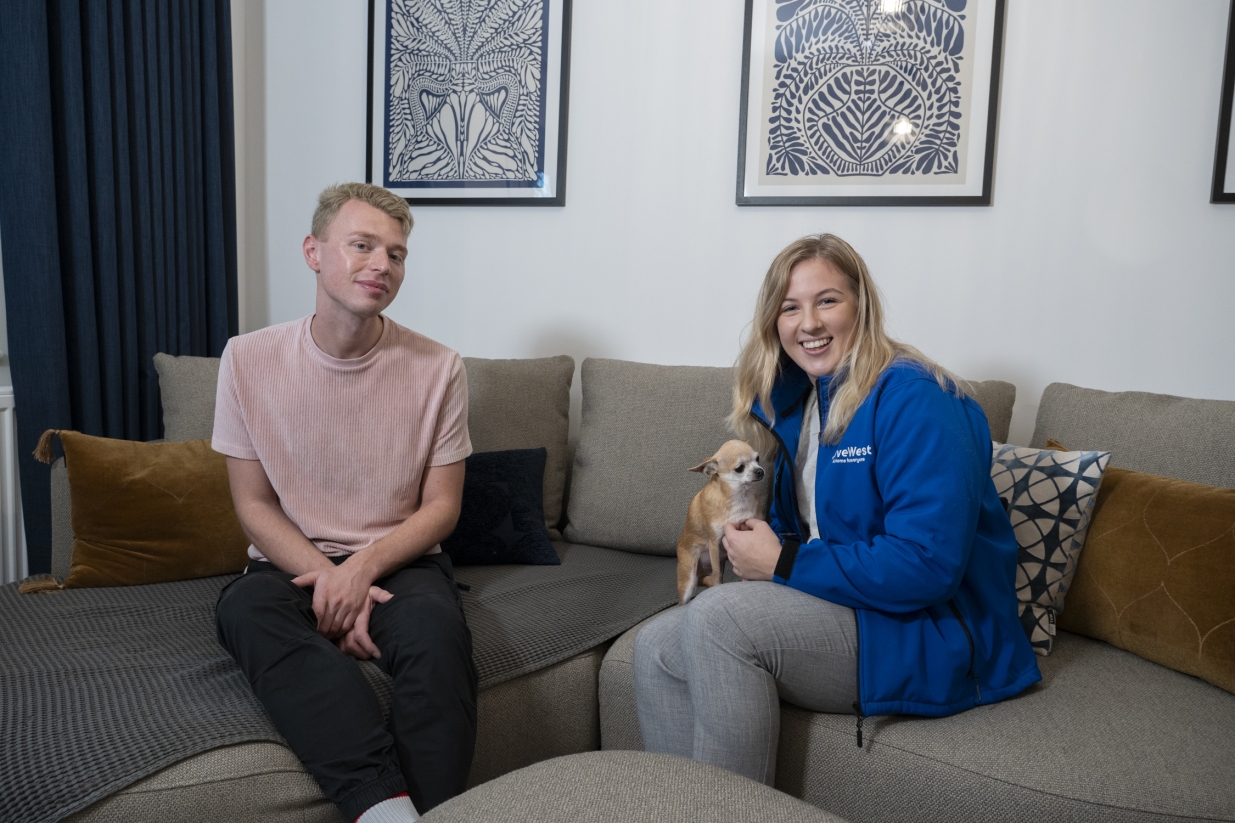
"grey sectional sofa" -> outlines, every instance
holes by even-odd
[[[1235,696],[1196,678],[1170,670],[1099,641],[1061,631],[1051,656],[1038,659],[1044,681],[1015,698],[945,718],[881,717],[865,721],[865,748],[855,748],[853,718],[783,706],[777,788],[852,821],[1110,821],[1235,820]],[[1226,487],[1235,487],[1235,402],[1188,399],[1136,392],[1110,393],[1055,383],[1043,393],[1031,446],[1044,447],[1050,437],[1077,449],[1112,450],[1112,466]],[[604,658],[599,679],[603,749],[642,749],[634,707],[631,656],[636,626],[616,641]],[[1006,439],[1006,422],[1001,429],[982,385],[975,392],[987,410],[995,440]]]
[[[545,484],[546,517],[561,530],[561,567],[475,567],[458,569],[459,579],[474,588],[465,601],[482,676],[477,751],[470,783],[474,786],[526,765],[574,752],[642,748],[634,706],[630,659],[636,624],[674,602],[674,547],[687,503],[700,484],[688,471],[730,436],[722,423],[730,401],[730,370],[587,360],[582,365],[582,421],[572,460],[567,443],[571,359],[551,358],[525,361],[468,361],[472,437],[477,451],[544,446],[550,451]],[[851,821],[944,820],[1235,820],[1235,696],[1097,641],[1065,634],[1050,657],[1040,660],[1044,681],[1018,698],[944,719],[883,717],[868,719],[865,747],[855,748],[853,720],[784,706],[777,788]],[[1077,448],[1111,448],[1113,465],[1235,487],[1235,403],[1096,392],[1055,383],[1043,396],[1034,446],[1053,436]],[[177,819],[336,821],[340,818],[290,752],[278,742],[254,741],[198,752],[167,768],[142,772],[126,787],[83,805],[70,819],[84,821]],[[205,359],[164,358],[159,366],[169,440],[209,436],[216,364]],[[1010,383],[973,383],[996,440],[1006,440],[1015,392]],[[64,575],[72,545],[63,468],[53,471],[54,572]],[[519,596],[541,597],[558,615],[549,627],[508,611]],[[1181,449],[1202,429],[1226,438],[1222,449]],[[592,593],[623,588],[635,590],[627,600]]]

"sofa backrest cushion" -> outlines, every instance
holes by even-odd
[[[966,387],[973,399],[977,401],[985,413],[993,440],[1003,443],[1007,441],[1016,393],[1016,386],[1006,381],[990,380],[966,382]]]
[[[1203,400],[1140,392],[1107,392],[1054,382],[1043,392],[1031,445],[1043,448],[1050,437],[1071,449],[1112,451],[1111,466],[1214,486],[1235,488],[1235,401]]]
[[[688,470],[711,456],[732,434],[724,422],[731,408],[732,372],[730,368],[652,365],[623,361],[591,358],[584,360],[581,371],[583,398],[581,427],[572,475],[565,538],[571,542],[654,554],[673,555],[689,503],[707,478]]]
[[[216,391],[220,359],[211,357],[177,356],[157,352],[152,360],[158,373],[165,434],[164,439],[177,442],[212,438]]]
[[[543,486],[545,522],[554,538],[563,514],[563,503],[569,459],[568,447],[570,392],[575,366],[573,357],[561,356],[533,359],[493,359],[463,358],[468,380],[469,404],[468,426],[474,452],[485,452],[545,448],[547,452]]]
[[[582,368],[583,407],[580,436],[572,474],[566,538],[572,542],[673,556],[689,502],[707,479],[688,470],[712,455],[721,444],[734,436],[725,423],[732,401],[732,368],[651,365],[616,360],[586,359]],[[995,438],[1006,439],[1016,389],[1012,384],[999,381],[971,382],[966,386],[986,412]]]

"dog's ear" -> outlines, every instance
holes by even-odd
[[[718,470],[718,465],[716,459],[710,459],[690,469],[688,471],[703,473],[709,476],[715,475]]]

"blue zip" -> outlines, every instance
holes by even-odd
[[[857,748],[863,748],[863,735],[862,728],[865,717],[861,707],[861,684],[862,680],[861,667],[861,634],[860,623],[855,608],[855,631],[857,635],[856,654],[857,695],[858,699],[852,704],[857,718],[856,738]]]
[[[966,636],[970,650],[970,657],[969,668],[967,674],[967,678],[977,681],[977,677],[974,669],[976,649],[972,634],[964,620],[958,607],[955,602],[955,597],[947,602],[949,607],[961,626]],[[978,702],[981,703],[981,698],[980,683],[976,683]]]

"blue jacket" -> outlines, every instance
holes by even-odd
[[[945,391],[921,365],[897,360],[883,372],[837,445],[820,444],[816,480],[816,510],[820,539],[807,542],[809,528],[798,515],[793,467],[810,380],[795,363],[787,362],[770,398],[777,418],[770,428],[779,440],[770,523],[785,543],[774,580],[855,610],[859,636],[858,715],[892,714],[945,715],[1012,696],[1041,679],[1035,656],[1019,622],[1015,584],[1017,543],[990,476],[991,438],[984,413],[975,401]],[[829,377],[818,380],[820,416],[827,420]],[[751,413],[766,425],[767,421],[757,403]]]

